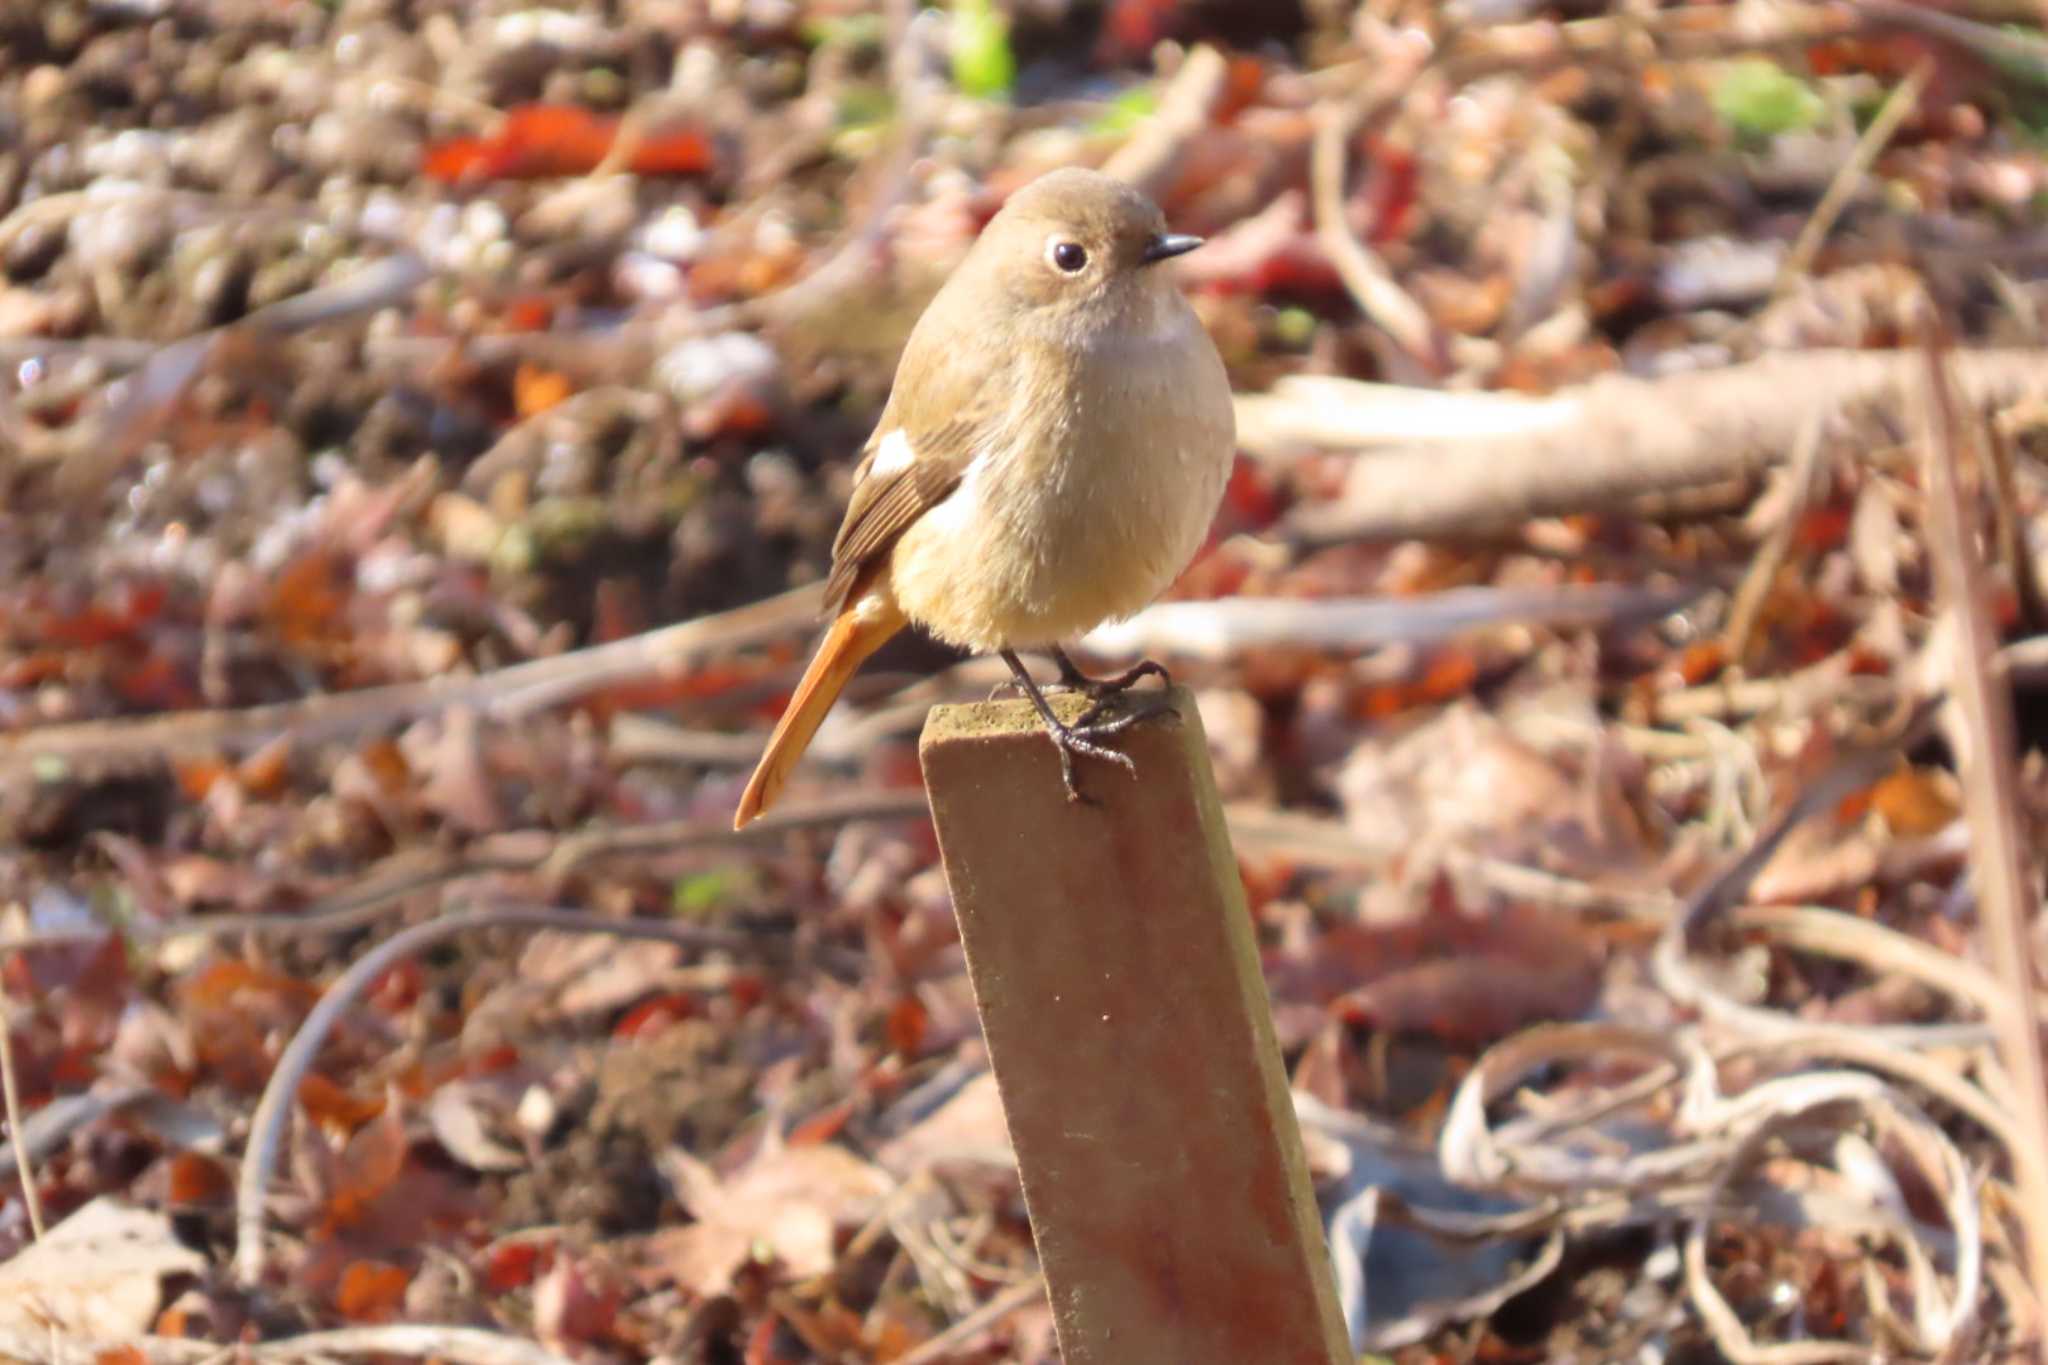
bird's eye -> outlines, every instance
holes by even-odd
[[[1073,274],[1082,270],[1088,264],[1088,252],[1080,245],[1072,241],[1056,238],[1048,245],[1048,258],[1056,268],[1064,273]]]

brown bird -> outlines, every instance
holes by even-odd
[[[1221,496],[1236,445],[1228,377],[1210,338],[1160,263],[1200,245],[1200,238],[1169,233],[1160,210],[1140,192],[1099,172],[1069,168],[1048,174],[1011,195],[913,328],[884,411],[858,465],[826,588],[830,624],[738,805],[734,828],[742,828],[772,803],[842,687],[865,659],[909,622],[952,645],[1003,658],[1057,744],[1069,796],[1079,799],[1072,756],[1085,754],[1135,770],[1130,758],[1099,742],[1142,716],[1142,711],[1102,719],[1113,698],[1160,666],[1146,661],[1115,679],[1089,679],[1063,651],[1060,642],[1139,610],[1169,584],[1199,548]],[[1059,668],[1061,686],[1086,691],[1095,704],[1072,724],[1060,722],[1015,651],[1047,648]]]

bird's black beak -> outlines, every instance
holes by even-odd
[[[1145,248],[1141,259],[1144,264],[1151,264],[1187,253],[1202,245],[1204,239],[1197,236],[1178,234],[1162,234],[1153,238]]]

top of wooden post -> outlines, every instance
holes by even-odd
[[[1135,726],[1113,742],[1136,761],[1137,775],[1097,759],[1078,759],[1079,781],[1094,805],[1068,801],[1053,745],[1027,701],[937,708],[919,750],[972,981],[1015,1149],[1066,1365],[1329,1365],[1351,1361],[1246,907],[1192,696],[1174,688],[1168,713]],[[1086,706],[1079,696],[1054,700],[1066,717]]]

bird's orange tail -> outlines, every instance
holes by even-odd
[[[777,799],[789,776],[848,679],[870,655],[904,626],[905,618],[887,591],[857,593],[836,615],[771,736],[756,769],[741,798],[734,817],[734,829],[742,829]]]

